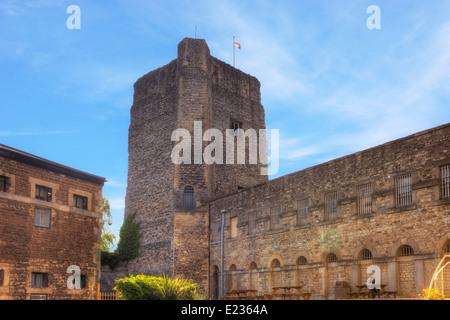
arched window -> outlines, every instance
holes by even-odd
[[[186,186],[184,189],[184,210],[186,211],[190,211],[194,209],[194,191],[193,187],[189,186]]]
[[[280,268],[281,266],[280,261],[278,259],[274,259],[271,264],[271,268],[273,269],[276,268]]]
[[[331,253],[327,256],[327,262],[330,263],[334,263],[338,261],[338,259],[336,255],[337,254]]]
[[[302,256],[297,259],[297,264],[298,266],[303,265],[307,265],[307,261],[306,257]]]
[[[372,255],[371,251],[367,249],[363,249],[360,253],[358,259],[362,261],[365,260],[372,260]]]
[[[414,255],[414,251],[412,247],[408,245],[403,245],[398,249],[397,256],[400,257],[405,257],[412,256]]]

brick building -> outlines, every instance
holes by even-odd
[[[435,128],[269,181],[260,171],[264,164],[210,164],[199,162],[177,164],[172,161],[171,153],[179,140],[172,136],[175,129],[185,129],[187,133],[195,134],[195,123],[202,123],[201,133],[213,127],[226,134],[225,129],[265,129],[265,117],[260,98],[260,85],[257,79],[212,57],[205,40],[185,38],[178,46],[177,58],[165,66],[146,74],[136,82],[129,133],[129,165],[125,215],[136,212],[141,225],[141,256],[127,264],[127,271],[132,274],[142,273],[156,275],[182,276],[193,279],[209,291],[211,298],[219,297],[222,277],[224,290],[253,288],[260,294],[269,293],[275,285],[300,285],[317,299],[334,299],[336,283],[346,283],[354,290],[367,279],[367,266],[376,265],[381,269],[381,283],[402,297],[416,296],[427,285],[442,255],[450,251],[450,124]],[[442,278],[446,292],[450,292],[450,276],[447,271]],[[200,146],[190,141],[192,154]],[[207,139],[200,142],[201,149],[209,144]],[[224,222],[224,239],[222,248],[222,217]]]
[[[100,276],[100,261],[102,188],[106,180],[101,177],[77,170],[0,144],[0,299],[94,299]],[[67,272],[68,266],[79,266],[81,275],[81,289],[68,289],[67,280],[70,276]]]

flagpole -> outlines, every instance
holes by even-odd
[[[235,67],[235,36],[233,36],[233,67]]]

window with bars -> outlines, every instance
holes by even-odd
[[[232,119],[230,121],[230,129],[234,130],[241,129],[242,129],[242,122]]]
[[[364,184],[359,186],[357,186],[357,214],[367,214],[372,212],[372,186],[369,182],[368,184]]]
[[[450,163],[449,165],[445,165],[440,167],[441,185],[441,199],[450,199]]]
[[[307,265],[307,261],[306,257],[302,256],[298,258],[297,261],[297,265]]]
[[[31,287],[37,287],[41,288],[48,287],[48,273],[46,273],[32,272],[31,277]]]
[[[8,178],[4,176],[0,176],[0,193],[1,191],[6,192],[7,190],[7,186]]]
[[[81,196],[74,194],[73,199],[74,197],[74,207],[83,209],[87,210],[88,208],[88,197]]]
[[[186,211],[190,211],[194,209],[194,191],[193,187],[189,186],[188,186],[184,188],[184,210]]]
[[[325,194],[325,220],[332,220],[337,218],[338,216],[338,205],[337,207],[338,197],[337,192],[332,192]]]
[[[34,224],[37,227],[50,228],[51,222],[51,208],[37,207],[35,207]]]
[[[327,262],[330,263],[334,263],[338,261],[338,259],[336,255],[337,254],[331,253],[330,253],[327,258]]]
[[[249,215],[249,234],[251,235],[255,235],[257,232],[257,212],[251,212]]]
[[[276,206],[278,207],[273,207],[271,210],[271,230],[277,230],[281,227],[281,223],[280,219],[281,211],[280,206]]]
[[[306,199],[298,201],[297,206],[298,204],[297,223],[299,226],[304,225],[308,223],[308,201],[309,200]]]
[[[363,249],[360,253],[359,258],[359,260],[372,260],[372,255],[371,251],[367,249]]]
[[[403,175],[396,177],[395,178],[395,191],[396,203],[396,207],[403,207],[407,206],[412,205],[412,178],[411,174],[405,174],[407,175]]]
[[[408,245],[404,245],[400,247],[398,251],[398,257],[405,257],[412,256],[414,255],[414,251],[412,247]]]
[[[44,186],[38,185],[36,185],[35,192],[35,198],[41,200],[51,202],[52,200],[52,189]]]

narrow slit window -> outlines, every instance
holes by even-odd
[[[249,215],[249,234],[251,235],[255,235],[257,232],[257,212],[251,212]]]
[[[302,200],[298,201],[297,206],[298,204],[297,223],[299,226],[304,225],[308,223],[308,200],[306,199],[307,200]]]

